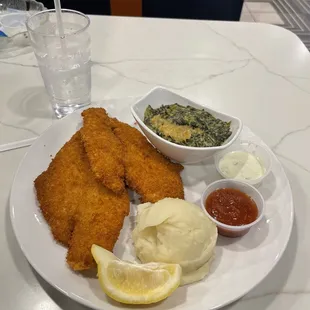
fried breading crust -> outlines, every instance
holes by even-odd
[[[126,124],[113,119],[111,122],[113,131],[122,143],[124,148],[124,154],[125,176],[127,185],[141,196],[141,202],[157,202],[157,201],[167,197],[184,199],[184,192],[182,180],[179,173],[183,170],[183,166],[180,164],[173,163],[156,150],[138,130]]]
[[[35,186],[40,207],[44,216],[50,227],[55,240],[69,247],[67,258],[67,262],[73,270],[82,270],[91,268],[95,265],[90,251],[91,245],[95,243],[112,251],[121,230],[125,216],[129,213],[130,201],[126,190],[120,196],[105,187],[95,179],[89,164],[79,132],[77,132],[61,149],[57,154],[46,171],[41,174],[35,181]]]
[[[83,147],[79,132],[77,132],[60,150],[50,164],[47,170],[37,177],[34,182],[38,201],[43,215],[50,227],[55,240],[67,246],[69,242],[73,228],[73,219],[76,209],[83,198],[83,194],[80,189],[84,186],[85,180],[83,151]]]
[[[84,127],[74,135],[61,149],[57,154],[46,171],[41,174],[34,182],[40,207],[44,216],[50,227],[55,240],[69,247],[67,255],[67,263],[74,270],[84,270],[95,266],[90,250],[93,243],[112,251],[123,225],[124,218],[129,212],[130,204],[128,194],[125,189],[124,178],[129,187],[141,195],[141,201],[153,203],[167,197],[184,199],[183,183],[180,176],[183,166],[172,162],[157,151],[138,130],[115,119],[109,118],[104,109],[91,108],[83,112]]]
[[[125,173],[122,158],[123,151],[121,142],[116,138],[111,129],[110,119],[103,108],[91,108],[82,112],[84,123],[81,131],[81,135],[91,168],[96,178],[115,193],[122,193],[125,189],[124,177]]]
[[[73,270],[83,270],[88,269],[96,265],[91,254],[91,246],[94,244],[101,246],[110,251],[112,251],[122,229],[125,216],[128,215],[130,203],[127,191],[124,191],[121,195],[117,195],[108,189],[102,186],[95,186],[87,188],[85,192],[85,206],[79,209],[75,216],[76,220],[67,255],[67,262]]]

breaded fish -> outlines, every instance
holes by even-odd
[[[107,115],[104,109],[93,108],[83,111],[84,125],[58,152],[46,171],[41,174],[34,182],[40,207],[44,216],[50,227],[55,240],[69,247],[67,255],[67,263],[74,270],[84,270],[95,266],[90,250],[93,243],[112,251],[122,228],[124,219],[129,212],[130,204],[128,194],[125,188],[125,180],[129,187],[141,195],[141,201],[153,203],[167,197],[184,199],[183,185],[180,174],[184,166],[173,163],[158,152],[138,130]]]
[[[96,265],[94,261],[90,250],[92,245],[95,244],[99,245],[112,252],[123,225],[124,218],[128,215],[130,203],[127,191],[125,191],[121,194],[117,195],[108,189],[99,184],[96,186],[88,187],[85,192],[84,207],[81,207],[76,214],[76,220],[67,255],[67,262],[73,270],[83,270],[88,269]]]
[[[71,233],[73,229],[73,219],[76,209],[83,200],[83,193],[81,190],[87,181],[86,173],[84,168],[83,155],[83,145],[78,131],[60,150],[50,164],[47,170],[37,177],[34,183],[36,188],[37,196],[43,215],[50,227],[55,240],[67,246],[71,237]]]
[[[106,112],[103,108],[91,108],[82,112],[84,123],[81,131],[81,135],[90,165],[95,177],[107,187],[116,193],[122,193],[125,189],[124,177],[125,173],[122,158],[123,151],[121,142],[116,138],[111,129],[110,120]]]
[[[116,194],[102,185],[94,176],[90,167],[79,132],[77,132],[61,149],[57,154],[46,171],[41,174],[35,181],[35,186],[40,207],[44,216],[50,227],[55,240],[69,247],[67,261],[70,267],[74,270],[81,270],[91,268],[94,264],[90,249],[92,244],[95,243],[108,249],[112,250],[121,230],[125,216],[128,214],[130,205],[127,190],[120,195]]]
[[[111,119],[112,128],[114,133],[122,143],[124,148],[124,154],[125,176],[127,185],[141,196],[141,202],[157,202],[157,201],[167,197],[184,199],[184,192],[182,180],[179,173],[183,170],[183,166],[180,164],[173,163],[168,159],[158,152],[138,130],[124,123],[120,122],[115,119]]]

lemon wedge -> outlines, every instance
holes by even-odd
[[[151,304],[163,300],[172,294],[180,284],[182,272],[180,265],[176,264],[156,263],[138,264],[120,260],[110,252],[96,245],[93,245],[91,251],[94,258],[98,266],[98,275],[100,284],[104,292],[113,299],[122,303],[129,304]]]
[[[91,248],[91,252],[93,257],[97,264],[98,265],[103,265],[106,267],[109,262],[113,260],[118,260],[118,258],[111,252],[97,245],[93,244]]]

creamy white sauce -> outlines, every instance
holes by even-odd
[[[254,180],[259,178],[264,175],[265,171],[265,167],[264,167],[259,159],[252,154],[247,152],[241,151],[236,151],[225,154],[220,160],[219,163],[219,168],[220,170],[226,178],[229,178],[243,180]]]

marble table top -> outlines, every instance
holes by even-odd
[[[310,257],[310,191],[310,54],[298,37],[282,28],[264,24],[149,19],[91,16],[92,53],[92,98],[93,102],[116,100],[124,100],[130,103],[134,98],[144,94],[156,85],[161,85],[197,101],[238,117],[270,146],[282,162],[291,184],[295,207],[295,221],[288,247],[279,263],[266,279],[242,299],[225,308],[232,310],[257,310],[308,309],[310,305],[310,269],[306,267]],[[0,250],[1,254],[0,277],[1,307],[6,310],[47,309],[86,309],[68,299],[49,285],[29,266],[20,249],[14,236],[9,217],[9,195],[15,170],[28,148],[23,148],[0,153]],[[0,60],[0,146],[38,136],[56,120],[51,111],[34,54],[27,54],[13,58]]]

